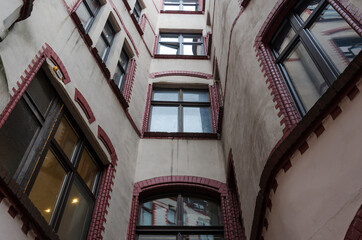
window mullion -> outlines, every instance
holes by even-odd
[[[183,226],[183,209],[182,198],[181,194],[179,194],[177,200],[177,226]]]

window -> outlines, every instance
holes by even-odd
[[[82,239],[86,238],[96,196],[101,170],[101,165],[96,155],[80,130],[77,126],[52,87],[44,72],[40,70],[33,79],[23,96],[19,101],[0,131],[0,149],[3,165],[24,190],[44,218],[62,239]]]
[[[100,37],[96,45],[96,49],[98,50],[98,53],[104,63],[107,59],[110,51],[111,46],[113,42],[114,37],[116,32],[113,27],[109,19],[107,21],[102,32]]]
[[[100,4],[98,0],[84,0],[79,6],[76,11],[77,14],[86,32],[88,32],[93,22],[95,17],[99,10],[101,5]]]
[[[133,14],[137,21],[138,23],[140,20],[142,10],[142,8],[138,0],[137,0],[135,4],[135,6],[132,14]]]
[[[139,207],[138,222],[136,229],[138,240],[223,240],[223,228],[220,205],[217,201],[194,195],[178,193],[149,199],[142,202]]]
[[[115,75],[114,76],[114,82],[116,84],[122,93],[122,89],[123,91],[126,76],[130,58],[126,51],[124,47],[123,47],[117,66]]]
[[[154,132],[187,132],[208,133],[212,132],[211,116],[210,107],[210,102],[208,90],[180,89],[154,89],[152,95],[149,131]]]
[[[158,54],[171,55],[205,55],[204,50],[203,39],[201,34],[184,34],[164,33],[160,33],[159,39]]]
[[[168,11],[199,11],[200,9],[198,0],[164,0],[163,5],[163,10]]]
[[[282,72],[289,90],[297,106],[299,113],[303,116],[315,103],[344,70],[353,59],[362,49],[362,39],[333,7],[325,0],[298,1],[299,2],[284,21],[272,40],[270,44],[278,66]]]

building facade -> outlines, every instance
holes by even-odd
[[[137,0],[4,0],[0,4],[0,231],[2,239],[36,239],[219,240],[342,239],[355,240],[362,238],[362,107],[362,52],[362,2],[357,0]]]

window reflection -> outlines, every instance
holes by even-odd
[[[184,226],[221,226],[218,204],[209,200],[207,200],[195,197],[183,197],[183,205],[184,211],[183,216]]]
[[[139,226],[172,226],[176,225],[176,215],[177,197],[175,196],[173,197],[163,198],[150,201],[143,203],[140,207]]]
[[[73,128],[70,124],[66,117],[63,117],[56,133],[54,138],[60,146],[68,158],[71,159],[75,148],[78,141],[78,137]]]

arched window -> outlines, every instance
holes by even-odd
[[[176,193],[145,199],[139,205],[138,217],[136,231],[138,240],[219,240],[223,239],[223,227],[221,210],[219,201],[199,195],[190,194],[185,192]]]

